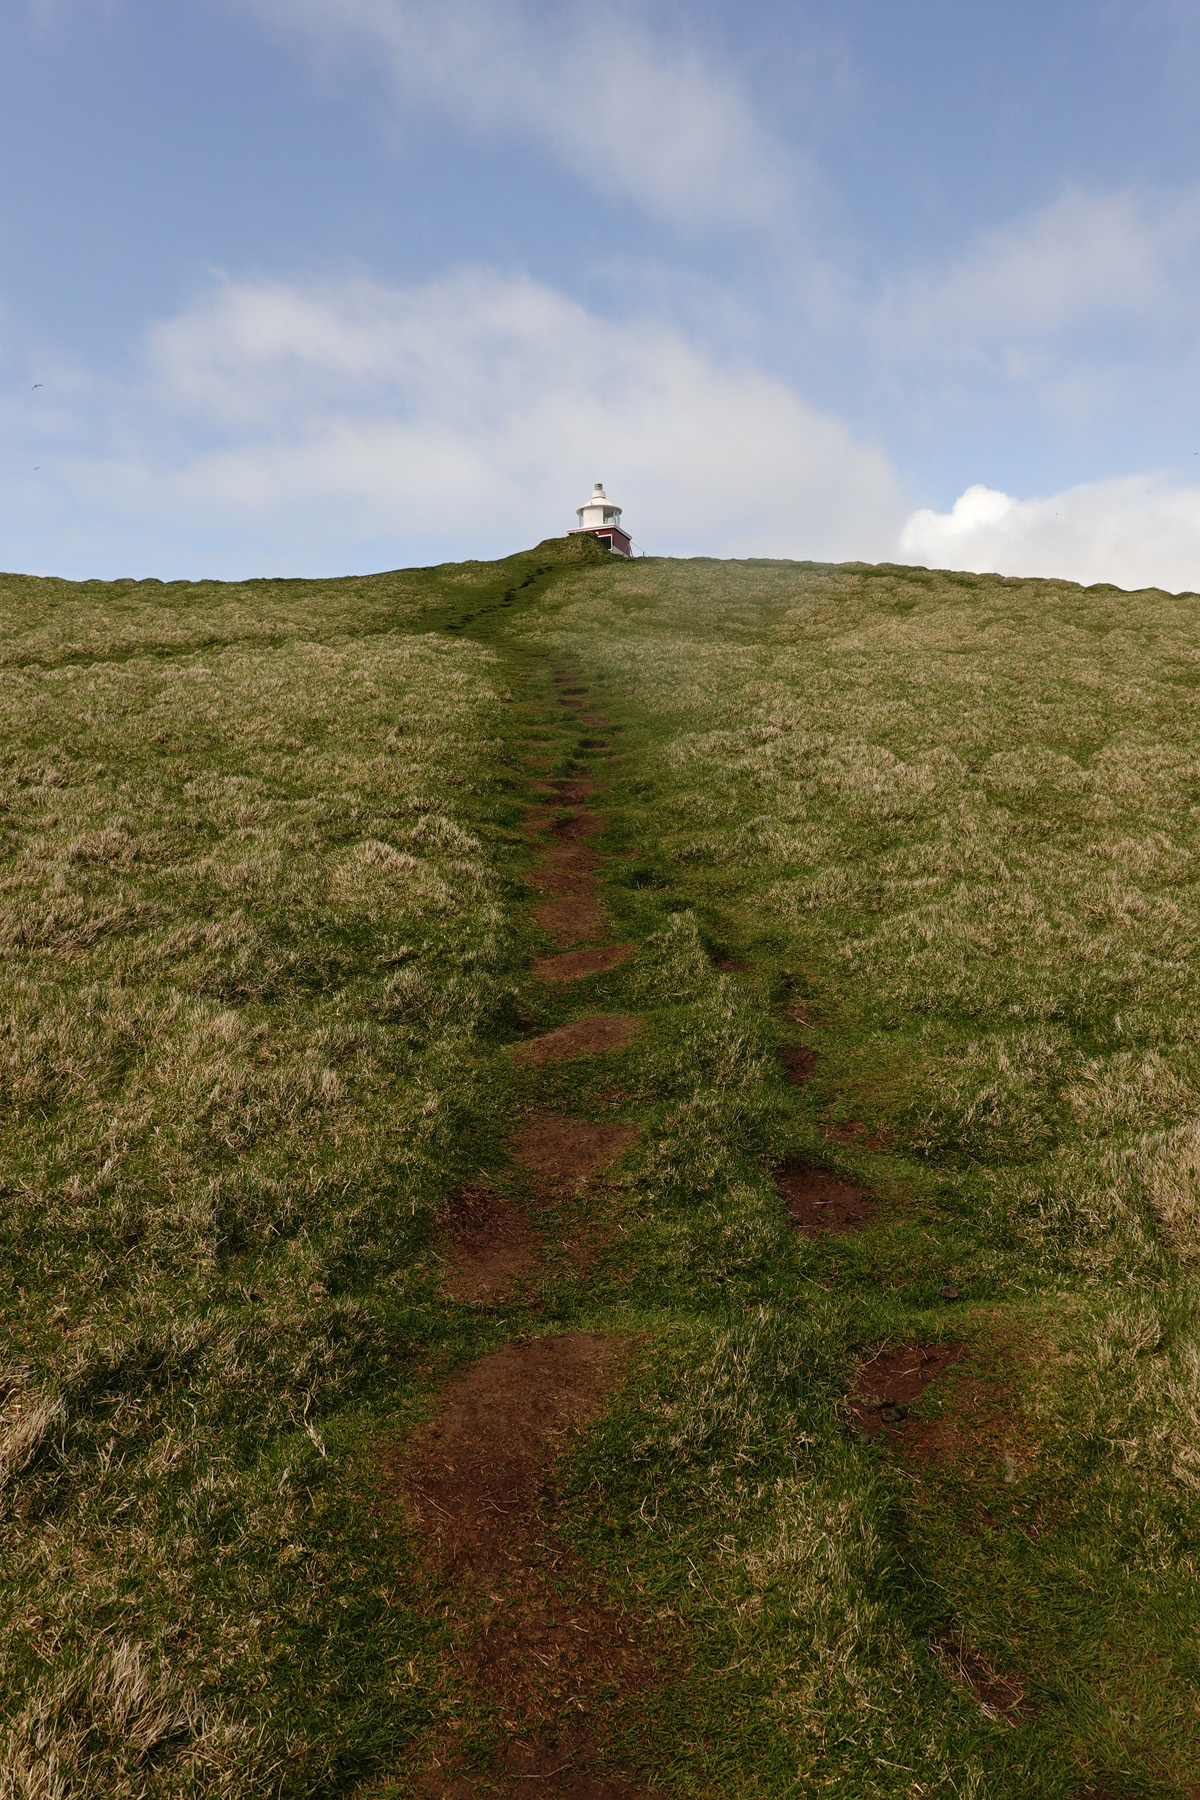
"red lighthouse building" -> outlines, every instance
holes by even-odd
[[[608,501],[602,483],[597,482],[590,500],[577,509],[578,524],[568,535],[587,533],[595,536],[614,553],[628,558],[633,554],[630,536],[620,527],[621,509]]]

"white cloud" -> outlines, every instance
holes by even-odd
[[[605,478],[638,543],[657,553],[863,558],[888,554],[904,513],[888,460],[785,385],[753,368],[724,365],[672,328],[642,320],[614,322],[533,281],[474,271],[410,290],[361,281],[321,286],[229,283],[150,334],[141,384],[79,393],[35,457],[43,474],[9,485],[8,520],[0,525],[11,544],[41,542],[35,565],[85,558],[156,573],[256,569],[323,569],[498,554],[562,532],[596,477]]]
[[[1001,356],[1009,374],[1039,373],[1038,347],[1084,326],[1133,320],[1160,328],[1194,320],[1194,285],[1200,242],[1200,189],[1168,199],[1124,191],[1099,195],[1070,190],[1039,212],[984,234],[956,264],[941,272],[923,271],[891,286],[874,309],[871,329],[880,348],[892,353]]]
[[[899,537],[901,560],[932,567],[1073,580],[1085,584],[1104,582],[1131,589],[1155,586],[1174,591],[1200,591],[1200,487],[1172,486],[1153,476],[1140,475],[1075,486],[1048,498],[1022,501],[980,485],[967,488],[947,514],[924,509],[911,515]]]
[[[709,66],[695,47],[695,24],[654,34],[629,6],[521,5],[515,0],[234,0],[278,30],[307,42],[326,56],[336,47],[364,47],[385,66],[408,106],[436,106],[473,133],[538,140],[599,193],[636,202],[661,217],[691,225],[764,223],[781,213],[791,182],[789,153],[763,133],[750,98],[729,72]]]

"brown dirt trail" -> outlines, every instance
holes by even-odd
[[[634,1038],[641,1026],[642,1020],[634,1015],[593,1015],[569,1023],[513,1047],[514,1059],[521,1063],[537,1065],[570,1060],[580,1056],[604,1054],[625,1048]]]
[[[638,1777],[606,1754],[614,1706],[658,1683],[663,1641],[657,1625],[627,1617],[608,1597],[599,1578],[568,1550],[554,1529],[553,1462],[617,1384],[631,1351],[627,1338],[569,1331],[511,1342],[462,1371],[446,1388],[436,1417],[412,1433],[384,1462],[384,1479],[417,1533],[449,1630],[448,1675],[495,1710],[501,1746],[487,1775],[470,1774],[451,1732],[413,1747],[403,1790],[442,1800],[538,1793],[560,1800],[643,1800]],[[508,1144],[514,1162],[531,1180],[523,1204],[493,1189],[484,1178],[460,1190],[442,1225],[451,1298],[504,1299],[544,1266],[541,1233],[534,1229],[535,1208],[544,1222],[578,1203],[586,1182],[636,1142],[636,1126],[533,1112],[516,1127]],[[570,948],[609,935],[609,925],[598,895],[601,858],[587,842],[604,832],[605,819],[586,805],[599,784],[585,778],[538,780],[524,828],[540,845],[531,883],[540,896],[534,914],[564,951],[535,960],[532,979],[558,983],[614,969],[632,953],[632,943]],[[514,1061],[534,1067],[623,1049],[642,1027],[636,1015],[591,1014],[511,1047]],[[561,674],[555,681],[559,701],[582,713],[587,690]],[[605,723],[590,709],[588,723]]]
[[[966,1354],[967,1346],[961,1342],[931,1342],[905,1345],[881,1352],[860,1366],[854,1381],[851,1412],[857,1429],[867,1436],[875,1436],[884,1426],[902,1428],[907,1417],[908,1408],[918,1401],[926,1388]]]
[[[534,979],[546,982],[555,982],[580,978],[606,972],[618,966],[632,954],[634,946],[631,942],[563,953],[536,959],[532,965],[530,973]]]
[[[531,1116],[514,1135],[510,1145],[514,1161],[554,1187],[568,1186],[583,1180],[596,1169],[614,1161],[633,1145],[639,1134],[637,1126],[616,1122],[594,1122],[575,1117],[566,1118],[542,1113]]]
[[[605,1594],[601,1582],[563,1545],[554,1528],[551,1465],[618,1382],[631,1350],[628,1340],[592,1333],[573,1332],[510,1343],[459,1374],[445,1391],[437,1418],[418,1428],[384,1463],[384,1479],[422,1539],[427,1563],[458,1596],[449,1613],[453,1662],[459,1675],[495,1705],[505,1739],[495,1766],[480,1780],[466,1773],[453,1740],[426,1749],[411,1790],[441,1800],[474,1800],[475,1795],[543,1792],[573,1800],[635,1800],[641,1792],[631,1771],[605,1766],[605,1716],[616,1700],[656,1682],[663,1645],[651,1627],[626,1616]]]
[[[505,1301],[522,1282],[534,1279],[541,1265],[541,1242],[515,1203],[481,1181],[463,1187],[454,1196],[441,1221],[439,1247],[448,1264],[444,1283],[449,1297],[459,1303]]]
[[[849,1233],[860,1229],[870,1221],[878,1203],[859,1187],[827,1170],[797,1160],[786,1163],[775,1179],[794,1225],[807,1238],[816,1239],[826,1235]]]

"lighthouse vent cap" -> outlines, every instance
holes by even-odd
[[[597,482],[589,500],[576,509],[582,526],[614,522],[619,519],[622,509],[608,500],[602,483]]]

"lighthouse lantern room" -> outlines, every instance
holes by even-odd
[[[620,526],[622,509],[608,500],[602,483],[597,482],[590,500],[577,509],[578,526],[571,531],[570,536],[585,533],[595,536],[615,554],[630,557],[633,552],[630,537]]]

